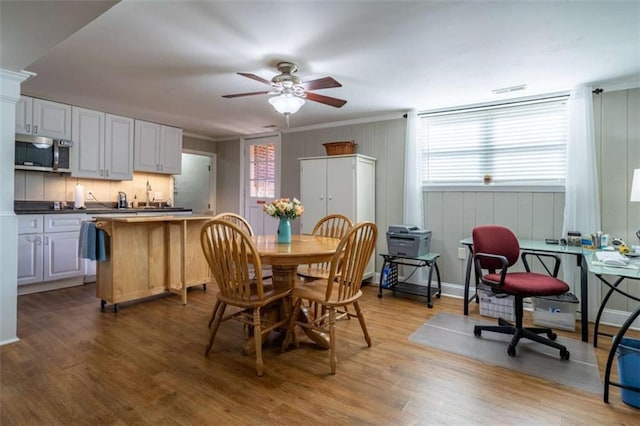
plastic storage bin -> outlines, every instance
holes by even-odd
[[[616,351],[619,381],[622,385],[640,388],[640,339],[636,339],[623,337]],[[623,402],[637,408],[640,408],[640,393],[629,389],[621,388],[621,398]]]
[[[485,290],[478,288],[478,294],[480,301],[480,315],[493,318],[503,318],[503,319],[511,322],[515,321],[515,301],[514,296],[508,296],[503,294],[497,295]]]
[[[577,309],[579,302],[576,296],[571,293],[566,293],[560,296],[540,297],[535,297],[531,299],[534,307],[533,318],[533,324],[540,326],[554,328],[570,331],[575,331],[575,326]]]

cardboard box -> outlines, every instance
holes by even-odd
[[[533,318],[533,323],[539,326],[555,328],[570,331],[575,331],[576,314],[579,301],[576,296],[571,293],[567,293],[561,296],[543,297],[535,297],[531,299],[534,307]]]
[[[515,313],[514,309],[515,305],[515,301],[514,296],[509,296],[502,294],[496,295],[489,291],[478,289],[478,294],[480,301],[480,315],[493,318],[503,318],[503,319],[511,322],[515,321]]]

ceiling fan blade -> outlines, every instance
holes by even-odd
[[[270,93],[270,91],[261,91],[259,92],[252,92],[236,94],[227,95],[223,95],[222,97],[227,98],[232,98],[257,95],[262,95]]]
[[[342,107],[348,101],[340,99],[326,96],[317,94],[316,93],[306,92],[306,99],[324,104],[338,108]]]
[[[321,89],[338,87],[342,87],[341,84],[331,77],[327,77],[323,78],[304,82],[303,81],[302,85],[305,90],[316,90]]]
[[[248,73],[243,73],[239,72],[236,74],[255,80],[264,84],[271,85],[271,81],[265,79],[261,77],[254,74]]]

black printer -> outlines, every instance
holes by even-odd
[[[392,255],[410,257],[419,257],[430,252],[431,230],[420,230],[417,226],[409,225],[390,225],[386,234],[387,238],[388,254]]]

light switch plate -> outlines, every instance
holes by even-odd
[[[154,200],[159,201],[157,200],[162,200],[163,198],[163,193],[161,192],[155,192],[155,195]]]

